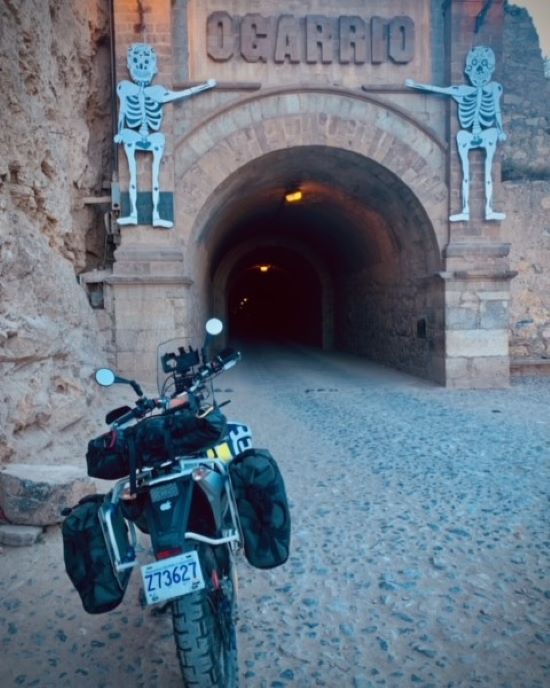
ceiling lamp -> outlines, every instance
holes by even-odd
[[[260,265],[259,268],[260,272],[265,273],[267,273],[271,267],[270,265]]]
[[[303,196],[302,191],[298,190],[290,192],[285,195],[285,199],[287,203],[295,203],[301,201]]]

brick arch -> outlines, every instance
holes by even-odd
[[[303,87],[267,89],[223,106],[175,142],[175,166],[176,208],[181,208],[183,222],[179,224],[184,243],[192,244],[199,239],[204,223],[216,205],[214,190],[227,178],[248,163],[273,151],[300,146],[325,146],[349,151],[373,160],[389,170],[409,188],[418,200],[433,228],[433,236],[427,240],[436,242],[440,254],[448,239],[448,189],[445,183],[446,144],[420,122],[398,107],[361,92],[329,87]]]

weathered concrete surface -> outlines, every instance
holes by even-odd
[[[85,464],[81,467],[20,464],[11,464],[0,470],[0,509],[11,524],[45,526],[62,522],[61,510],[74,505],[85,495],[95,491],[95,483],[87,476]]]
[[[284,472],[293,518],[292,552],[287,565],[272,571],[259,571],[240,563],[240,640],[242,683],[246,688],[411,686],[513,688],[542,688],[549,683],[548,497],[550,441],[550,379],[516,382],[509,391],[450,391],[349,358],[273,351],[253,359],[246,351],[241,364],[218,380],[219,399],[232,398],[228,416],[252,424],[257,446],[269,446]],[[180,686],[169,617],[142,610],[138,604],[139,575],[135,571],[124,603],[112,613],[94,618],[84,613],[64,571],[59,526],[48,530],[43,543],[27,549],[5,549],[0,559],[0,685],[6,688],[21,686],[99,688],[131,684],[148,688]]]

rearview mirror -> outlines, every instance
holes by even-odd
[[[108,387],[114,384],[115,380],[115,375],[113,371],[107,368],[103,368],[96,371],[95,376],[96,381],[99,385]]]
[[[206,331],[209,335],[214,336],[219,335],[223,330],[223,325],[222,321],[216,318],[210,318],[206,323],[205,327]]]

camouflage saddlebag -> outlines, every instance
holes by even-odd
[[[253,448],[239,454],[229,465],[229,472],[235,495],[244,538],[245,555],[249,563],[256,568],[266,569],[283,565],[288,558],[290,547],[291,521],[286,492],[282,475],[275,460],[268,450]]]
[[[85,611],[91,614],[97,614],[107,612],[115,608],[122,602],[130,578],[131,568],[117,575],[112,566],[99,518],[99,510],[105,498],[105,495],[91,495],[81,500],[78,505],[69,510],[62,527],[63,549],[66,572],[78,593]],[[118,542],[129,544],[126,524],[119,512],[119,517],[113,520],[113,525]]]

